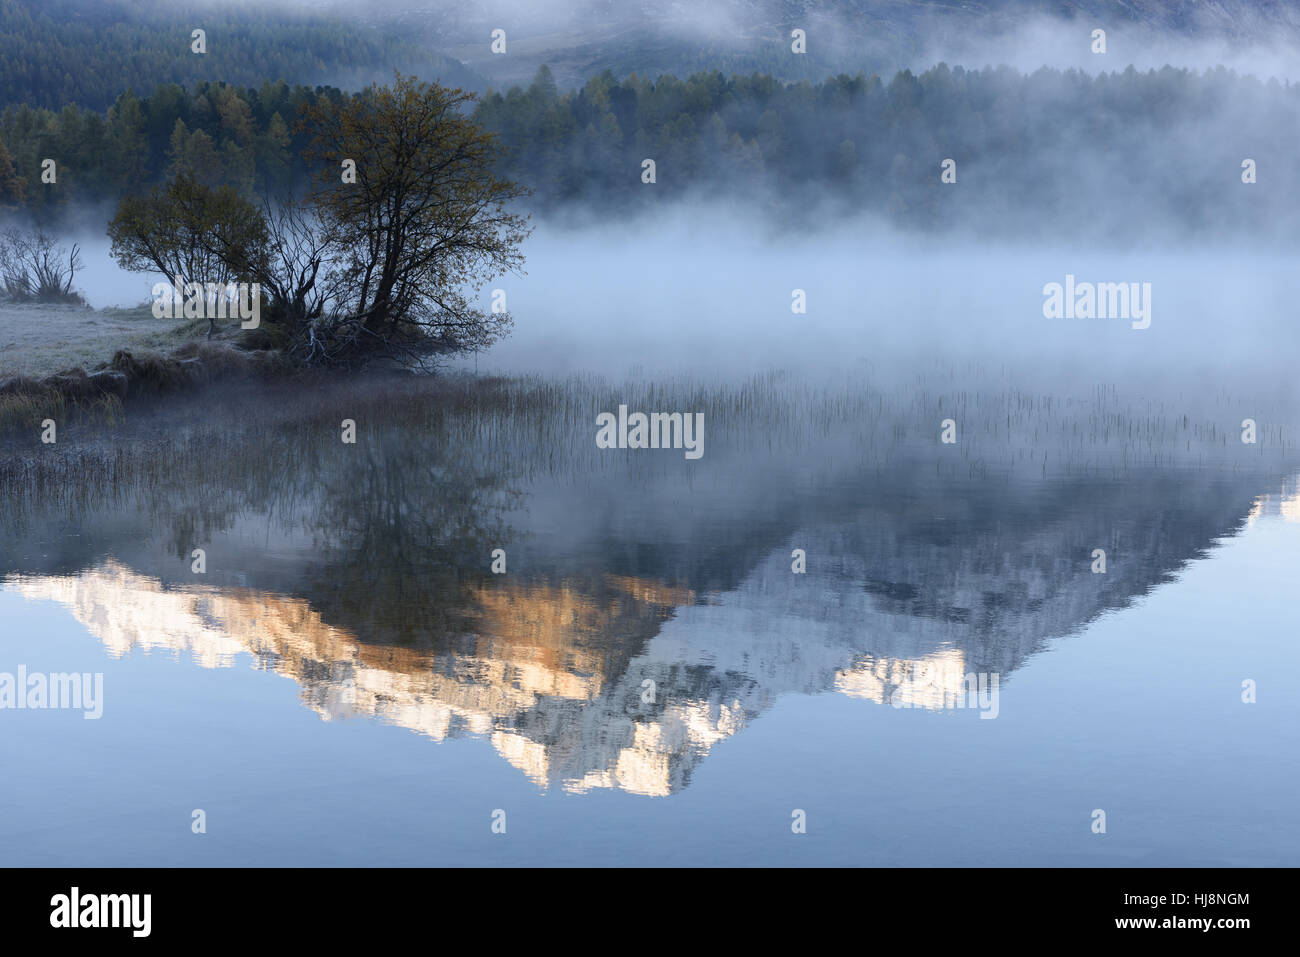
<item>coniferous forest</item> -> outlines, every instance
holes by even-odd
[[[1201,73],[1182,69],[1097,75],[1045,69],[1026,75],[1008,68],[971,70],[940,64],[918,75],[830,77],[819,83],[784,83],[766,75],[596,76],[579,89],[562,92],[544,66],[529,85],[485,92],[472,107],[472,117],[504,146],[501,172],[530,186],[535,207],[552,210],[629,210],[691,194],[755,196],[764,209],[814,206],[825,215],[875,213],[908,229],[967,228],[985,232],[1037,233],[1065,219],[1086,233],[1096,228],[1143,232],[1146,219],[1192,232],[1259,229],[1259,209],[1272,209],[1269,227],[1283,233],[1300,213],[1300,164],[1295,163],[1293,131],[1300,126],[1300,88],[1215,69]],[[335,101],[359,94],[269,80],[253,88],[206,80],[187,87],[165,82],[145,94],[126,89],[102,110],[70,104],[56,111],[27,102],[7,102],[0,114],[0,203],[53,223],[75,210],[158,184],[185,170],[207,185],[229,185],[248,195],[289,195],[306,183],[301,111],[322,98]],[[1244,150],[1271,175],[1248,197],[1205,189],[1238,166]],[[948,197],[939,188],[940,163],[955,158],[963,181],[976,188]],[[1192,131],[1209,116],[1236,127],[1235,139],[1194,140]],[[40,189],[41,159],[60,156],[60,189]],[[655,159],[660,189],[653,194],[637,189],[643,159]],[[1135,199],[1119,209],[1107,199],[1120,191]]]

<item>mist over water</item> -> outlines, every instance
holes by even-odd
[[[939,182],[946,121],[908,126],[912,156],[821,181],[797,182],[774,160],[766,187],[721,167],[726,190],[674,185],[671,158],[654,186],[617,164],[610,189],[536,209],[524,270],[473,291],[489,309],[500,291],[516,324],[508,338],[421,375],[312,369],[263,379],[243,372],[154,399],[132,396],[101,418],[68,416],[48,446],[26,425],[0,441],[0,670],[103,672],[107,699],[90,738],[79,715],[21,712],[0,742],[0,766],[28,769],[0,786],[0,843],[19,864],[400,864],[1295,865],[1300,841],[1296,787],[1300,525],[1300,323],[1297,319],[1295,163],[1282,160],[1291,88],[1176,116],[1167,134],[1112,124],[1096,102],[1059,115],[1077,77],[1043,79],[1044,104],[1002,101],[992,120],[965,115],[978,145],[952,185]],[[679,47],[648,52],[637,70],[707,41],[784,52],[792,17],[807,15],[817,63],[1103,70],[1229,64],[1264,79],[1292,71],[1289,34],[1222,36],[1107,22],[1109,54],[1088,54],[1089,20],[978,20],[928,4],[887,5],[927,26],[896,46],[820,5],[734,4],[657,25]],[[484,47],[494,16],[519,15],[513,77],[558,51],[590,67],[621,29],[654,31],[660,7],[509,2],[432,17],[441,4],[398,11],[449,42]],[[66,217],[62,241],[79,243],[86,266],[76,279],[92,310],[147,305],[158,276],[124,272],[113,261],[97,211]],[[951,75],[840,109],[809,154],[832,156],[862,115],[906,127],[926,95],[943,102]],[[700,417],[699,450],[601,443],[598,422],[624,411]],[[1051,285],[1122,284],[1143,294],[1132,316],[1049,318]],[[1032,184],[999,148],[999,116],[1045,132]],[[22,306],[21,315],[51,340],[87,309]],[[215,841],[187,832],[185,814],[201,804],[213,812]],[[486,811],[507,807],[510,838],[488,831]],[[811,808],[811,830],[790,832],[790,808]],[[1261,159],[1259,183],[1240,181],[1241,156]],[[1095,807],[1113,814],[1109,835],[1089,829]],[[1002,81],[963,86],[974,102]],[[548,161],[583,142],[554,140]],[[965,696],[994,678],[996,698]],[[116,320],[152,330],[142,313]]]
[[[1293,319],[1294,284],[1290,252],[1208,245],[1113,252],[1090,244],[977,243],[891,232],[869,222],[783,235],[770,224],[705,206],[627,222],[569,230],[541,225],[531,241],[527,276],[498,280],[518,324],[510,337],[477,357],[478,369],[517,372],[685,374],[733,379],[776,366],[812,376],[869,369],[874,381],[900,384],[943,363],[956,375],[1064,391],[1101,383],[1132,385],[1145,392],[1245,391],[1263,398],[1295,397],[1294,364],[1300,333]],[[1081,282],[1151,283],[1151,325],[1140,329],[1124,318],[1044,318],[1044,286],[1069,275]],[[807,313],[792,313],[792,291],[806,291]]]
[[[691,377],[724,384],[777,368],[810,379],[863,374],[878,387],[902,387],[922,375],[955,387],[995,385],[1079,394],[1101,385],[1120,387],[1131,395],[1190,403],[1195,409],[1224,395],[1239,403],[1287,404],[1300,400],[1294,363],[1300,354],[1300,327],[1294,322],[1294,253],[1258,244],[1203,241],[1114,250],[1090,240],[1047,243],[980,241],[894,230],[871,218],[792,230],[727,204],[675,206],[637,217],[565,224],[541,218],[530,241],[524,275],[504,275],[480,292],[485,308],[499,288],[516,323],[508,338],[478,353],[448,362],[446,369],[510,374]],[[1142,329],[1126,318],[1046,318],[1044,285],[1064,282],[1069,274],[1079,283],[1150,283],[1150,325]],[[68,238],[80,244],[85,264],[77,283],[92,307],[139,307],[160,277],[122,271],[111,259],[107,240],[87,231]],[[791,311],[794,290],[804,290],[807,313]]]

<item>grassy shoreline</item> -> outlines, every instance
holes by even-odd
[[[235,343],[238,329],[222,328],[214,339],[206,339],[208,321],[156,319],[147,305],[126,309],[98,309],[77,305],[26,305],[0,304],[0,435],[38,427],[43,420],[101,420],[110,424],[123,416],[123,401],[192,389],[226,378],[268,374],[278,364],[271,353],[248,351]]]

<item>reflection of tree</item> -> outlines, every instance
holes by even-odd
[[[240,570],[259,569],[251,584],[283,594],[302,595],[341,624],[380,641],[409,641],[421,634],[463,633],[469,590],[487,578],[490,550],[507,544],[513,534],[502,519],[520,495],[507,491],[505,469],[473,466],[474,450],[453,433],[412,430],[364,438],[356,445],[343,445],[333,427],[290,428],[271,442],[262,437],[203,428],[166,447],[136,449],[132,469],[116,467],[121,452],[82,452],[69,462],[34,467],[16,460],[0,462],[0,572],[73,573],[115,557],[166,580],[182,566],[159,560],[158,548],[188,565],[191,549],[214,542],[249,519],[267,522],[271,544],[310,533],[316,547],[296,549],[289,560],[268,561],[233,541]],[[208,584],[223,581],[210,556]],[[186,573],[180,583],[197,583]]]
[[[74,580],[52,578],[32,593],[67,597],[91,626],[129,648],[192,640],[228,655],[245,649],[302,685],[304,702],[324,715],[368,714],[439,738],[468,731],[486,734],[501,754],[539,783],[664,794],[683,788],[711,748],[766,711],[779,695],[836,691],[869,700],[937,708],[968,671],[1011,674],[1048,642],[1158,586],[1239,527],[1261,492],[1277,487],[1275,476],[1134,468],[1122,477],[1020,482],[922,474],[911,461],[845,469],[833,487],[785,482],[740,455],[707,463],[730,480],[693,490],[692,506],[709,521],[656,525],[685,494],[671,472],[640,482],[616,472],[584,488],[569,545],[535,540],[504,577],[489,573],[492,548],[516,549],[533,517],[519,503],[521,485],[540,516],[548,490],[528,478],[534,464],[514,441],[508,468],[490,459],[474,430],[374,428],[346,446],[331,424],[289,430],[266,442],[206,436],[149,465],[136,483],[27,479],[0,488],[4,500],[23,502],[19,524],[3,520],[2,570],[80,570],[115,555],[117,564]],[[213,577],[175,589],[155,568],[205,534],[224,567],[248,570],[248,589]],[[791,543],[809,550],[809,574],[790,574]],[[1108,575],[1088,572],[1093,547],[1108,549]],[[247,532],[264,522],[270,549]]]
[[[318,498],[305,522],[320,548],[320,558],[305,575],[307,589],[322,614],[366,638],[403,643],[467,631],[472,589],[492,577],[489,568],[491,550],[505,546],[512,535],[503,518],[519,496],[505,489],[504,476],[489,469],[474,469],[453,447],[432,437],[403,434],[382,434],[346,447],[333,466],[322,473],[313,489]]]
[[[485,734],[502,756],[540,783],[664,794],[681,789],[712,747],[764,713],[781,694],[841,693],[876,702],[942,708],[968,672],[996,672],[1004,682],[1047,643],[1156,588],[1241,525],[1261,494],[1277,488],[1288,464],[1275,456],[1251,472],[1173,464],[1088,468],[987,470],[966,457],[936,465],[932,440],[921,448],[890,437],[908,433],[882,412],[866,436],[854,431],[869,411],[855,400],[827,415],[785,402],[722,404],[709,456],[685,471],[681,457],[594,456],[586,406],[549,384],[541,390],[447,389],[425,406],[421,396],[339,391],[334,405],[232,428],[201,427],[154,448],[59,453],[69,465],[20,468],[0,456],[0,569],[48,574],[29,591],[66,601],[110,647],[174,647],[189,641],[212,661],[244,651],[301,684],[303,702],[325,716],[366,715],[430,735]],[[208,578],[188,575],[189,549],[209,546]],[[356,445],[342,443],[337,424],[347,415],[363,422]],[[721,440],[757,423],[767,440],[749,445]],[[508,575],[490,573],[491,551],[508,549]],[[808,574],[790,573],[793,547],[808,551]],[[1093,548],[1107,549],[1108,574],[1088,570]],[[111,556],[115,561],[81,576],[50,575],[95,566]],[[1057,444],[1077,460],[1084,454],[1072,439]],[[1075,435],[1072,423],[1060,422],[1052,434]]]

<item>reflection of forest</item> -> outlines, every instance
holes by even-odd
[[[1010,674],[1046,643],[1147,592],[1263,510],[1296,515],[1300,499],[1274,476],[1148,470],[1119,478],[1021,482],[923,477],[914,469],[841,474],[818,486],[765,481],[700,484],[687,499],[675,479],[580,485],[468,468],[451,447],[409,441],[376,443],[342,465],[251,476],[242,498],[210,483],[197,487],[162,471],[131,495],[87,496],[73,535],[62,517],[29,504],[21,522],[7,523],[4,571],[17,592],[62,603],[115,654],[154,647],[188,651],[204,667],[226,666],[241,652],[300,683],[303,700],[325,718],[365,715],[430,735],[480,734],[539,785],[666,794],[681,788],[714,743],[739,731],[784,693],[839,692],[876,701],[935,708],[959,693],[967,672]],[[205,542],[210,572],[204,580],[187,574],[189,545]],[[511,543],[508,574],[491,575],[487,555],[500,543]],[[665,517],[687,500],[709,520],[671,525]],[[808,552],[808,574],[792,575],[790,553],[796,546]],[[1091,550],[1107,549],[1107,574],[1090,573]],[[556,513],[564,516],[565,535],[546,536]]]

